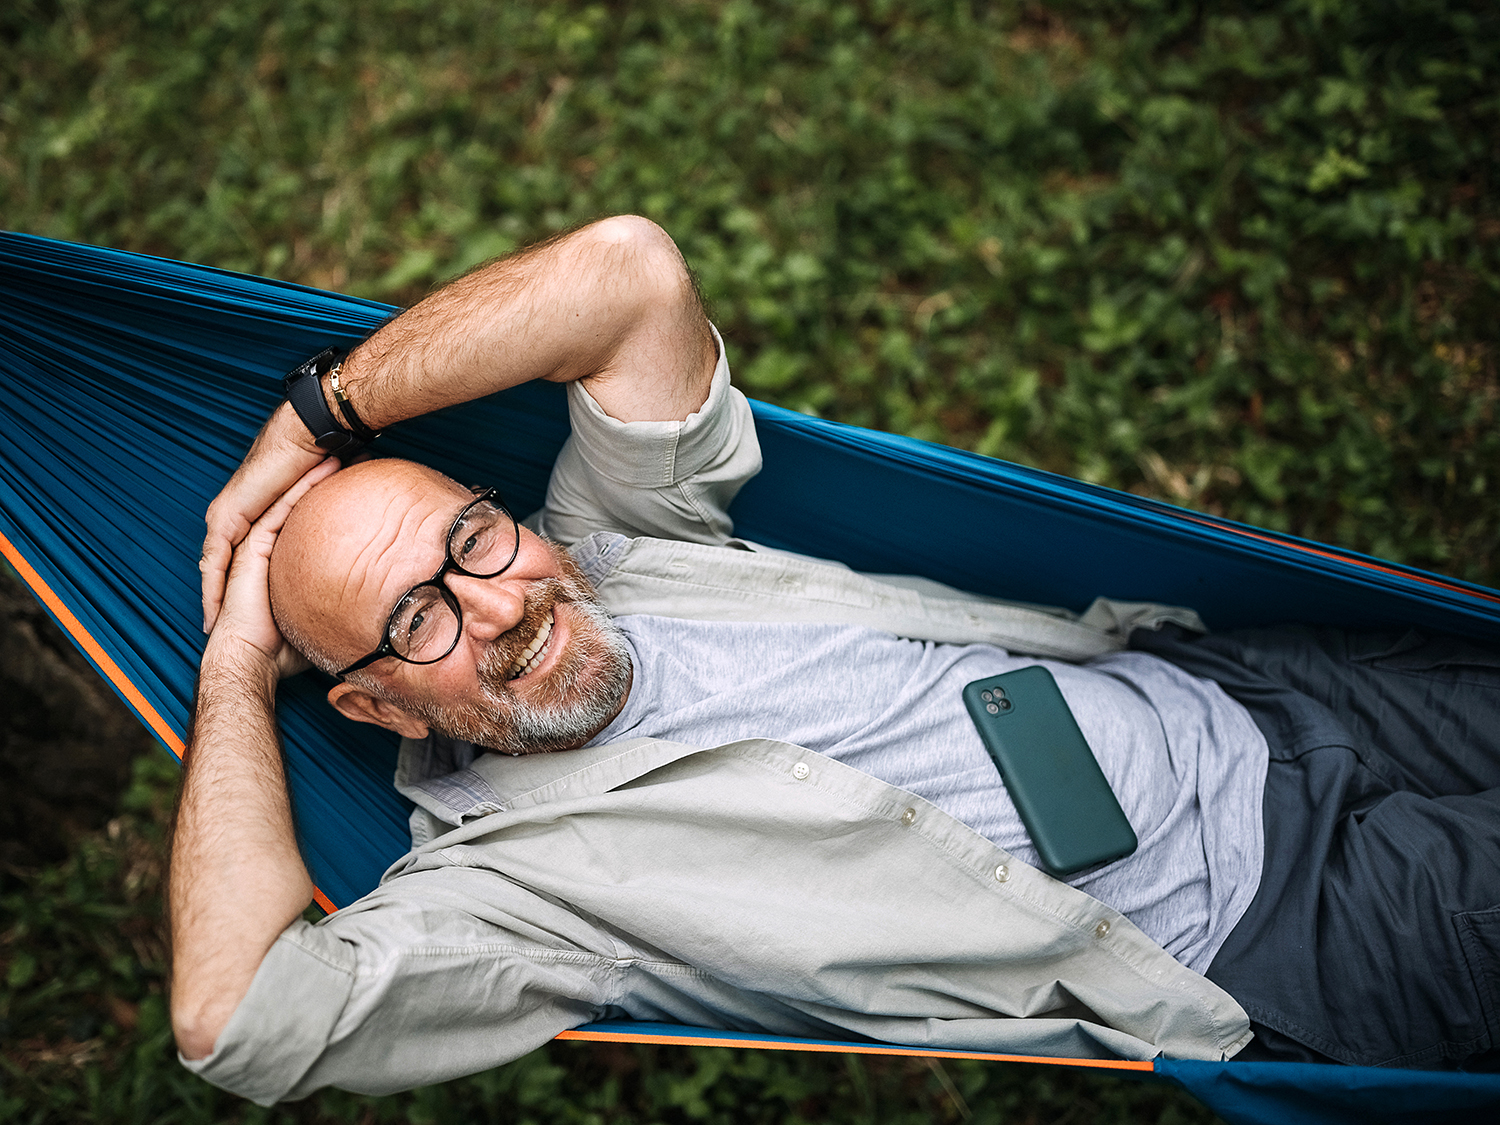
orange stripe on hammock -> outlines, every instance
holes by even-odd
[[[87,631],[78,619],[5,536],[0,533],[0,551],[32,591],[54,616],[75,642],[89,657],[150,728],[159,740],[173,752],[180,760],[185,748],[182,740],[151,705],[113,660]]]
[[[1185,512],[1176,514],[1186,521],[1254,540],[1295,550],[1308,555],[1356,566],[1365,570],[1405,579],[1450,592],[1477,598],[1500,605],[1500,596],[1483,591],[1446,582],[1435,576],[1412,572],[1370,560],[1353,557],[1335,550],[1319,548],[1305,543],[1288,540],[1275,535],[1262,533],[1245,528],[1229,526]]]
[[[1097,1060],[1015,1055],[998,1053],[910,1047],[863,1042],[843,1044],[736,1038],[732,1033],[716,1036],[663,1033],[622,1032],[575,1029],[558,1033],[557,1040],[699,1046],[733,1047],[810,1052],[962,1059],[1029,1063],[1143,1072],[1153,1072],[1154,1064],[1148,1060]]]
[[[89,657],[163,744],[181,761],[186,748],[182,740],[85,628],[73,613],[4,535],[0,533],[0,552],[15,569],[25,583],[61,624],[73,640]],[[335,913],[338,909],[321,890],[315,887],[313,893],[315,901],[327,914]]]

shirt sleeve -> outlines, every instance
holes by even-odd
[[[568,547],[597,531],[720,545],[733,534],[727,508],[739,490],[761,468],[761,456],[748,400],[732,385],[723,343],[716,329],[712,333],[719,354],[708,396],[702,407],[685,420],[622,422],[608,415],[578,381],[567,386],[572,434],[556,461],[543,510],[535,519],[534,528]]]
[[[564,1030],[598,1019],[607,1003],[615,957],[609,939],[572,912],[492,873],[461,866],[409,873],[313,926],[298,919],[277,939],[208,1057],[181,1062],[206,1080],[262,1105],[299,1098],[330,1085],[360,1093],[381,1094],[433,1083],[496,1066],[527,1053]]]

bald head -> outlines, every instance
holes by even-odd
[[[487,577],[464,570],[452,561],[448,539],[459,516],[476,498],[453,480],[415,463],[393,459],[365,462],[340,471],[311,488],[293,508],[276,541],[270,561],[269,583],[273,614],[284,637],[318,666],[329,672],[366,662],[329,689],[329,702],[347,717],[419,739],[434,731],[508,753],[542,752],[584,745],[618,713],[629,691],[632,671],[628,647],[575,561],[561,547],[520,528],[510,562]],[[360,658],[395,653],[382,645],[392,612],[414,588],[425,587],[436,575],[457,615],[455,640],[445,654],[429,661]],[[487,534],[477,522],[466,525],[465,550]]]
[[[270,561],[270,596],[276,623],[287,640],[317,666],[331,672],[347,665],[377,644],[388,573],[405,561],[420,568],[424,554],[433,556],[433,570],[441,560],[442,537],[454,512],[472,496],[453,480],[425,466],[399,459],[378,459],[349,466],[316,485],[294,507],[276,541]]]

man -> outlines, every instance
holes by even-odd
[[[1457,827],[1475,844],[1471,874],[1387,897],[1459,929],[1457,959],[1491,955],[1500,760],[1479,705],[1494,707],[1493,673],[1463,674],[1487,692],[1476,706],[1447,668],[1473,669],[1473,654],[1404,642],[1442,681],[1411,724],[1419,759],[1424,720],[1479,723],[1461,739],[1475,750],[1440,778],[1330,727],[1325,706],[1287,683],[1335,679],[1332,635],[1193,641],[1173,627],[1136,638],[1171,659],[1120,650],[1119,630],[1192,615],[1104,604],[1083,622],[880,584],[817,562],[756,553],[732,538],[726,506],[759,463],[752,425],[675,246],[651,223],[626,217],[596,224],[464,278],[384,327],[316,386],[320,397],[278,409],[209,515],[203,566],[208,643],[173,860],[173,1022],[185,1060],[208,1078],[267,1103],[329,1083],[375,1091],[439,1079],[509,1059],[567,1028],[608,1013],[782,1032],[1056,1053],[1233,1057],[1250,1039],[1241,999],[1271,1044],[1351,1061],[1439,1062],[1488,1050],[1452,959],[1411,993],[1436,1012],[1412,1034],[1388,1018],[1330,1034],[1324,994],[1291,1008],[1329,942],[1348,947],[1351,923],[1298,900],[1320,888],[1262,838],[1262,794],[1330,777],[1366,821],[1420,800],[1390,839],[1437,855]],[[329,701],[346,715],[403,735],[402,787],[417,803],[414,852],[369,896],[315,928],[298,921],[311,887],[295,849],[273,734],[275,679],[298,666],[284,636],[339,679]],[[1060,883],[1032,869],[1033,850],[957,699],[964,681],[1037,661],[1035,655],[1089,662],[1048,661],[1142,842],[1135,855]],[[515,526],[496,501],[406,462],[370,462],[336,472],[313,437],[343,417],[359,433],[537,377],[569,383],[573,429],[537,524],[569,552]],[[1357,889],[1349,919],[1365,918],[1388,840],[1342,833],[1370,851],[1333,890]],[[1308,938],[1284,989],[1262,983],[1262,959]],[[1247,706],[1172,661],[1208,670]],[[1315,845],[1323,823],[1306,814],[1297,829]],[[1388,944],[1364,942],[1373,963],[1388,963]],[[1271,668],[1288,652],[1314,672]]]

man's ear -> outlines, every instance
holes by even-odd
[[[392,731],[404,737],[418,739],[426,737],[429,732],[429,726],[397,705],[374,696],[356,686],[341,682],[328,691],[328,702],[346,717],[354,721],[370,723]]]

